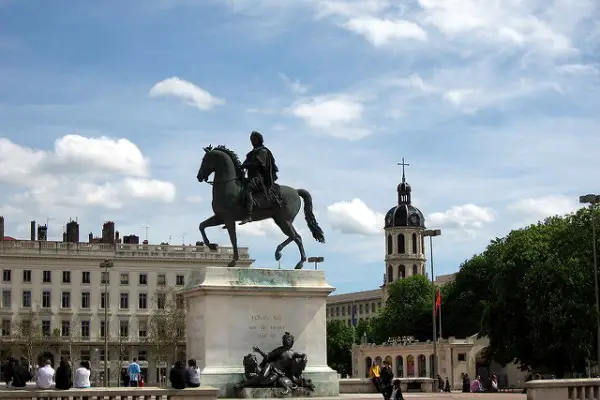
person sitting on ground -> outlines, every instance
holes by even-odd
[[[21,361],[15,361],[12,372],[12,387],[17,388],[25,388],[28,381],[32,380],[32,376],[29,370],[29,364],[27,360],[22,359]]]
[[[473,393],[479,393],[484,392],[484,390],[481,384],[481,379],[479,375],[476,378],[471,381],[470,392]]]
[[[384,400],[390,400],[393,390],[392,382],[394,377],[394,374],[389,361],[385,360],[381,369],[380,374],[380,380],[381,388]]]
[[[68,362],[63,358],[61,358],[59,366],[56,371],[55,388],[61,390],[67,390],[71,388],[73,384],[72,379],[72,371],[70,366]]]
[[[46,360],[43,367],[39,368],[36,373],[36,387],[40,389],[50,389],[54,384],[55,370],[52,368],[50,360]]]
[[[90,366],[89,362],[84,360],[80,362],[80,367],[75,371],[74,388],[91,388],[90,375],[91,375]]]
[[[496,375],[494,374],[493,374],[491,379],[490,388],[490,392],[498,392],[499,390],[498,383],[498,379]]]
[[[403,397],[401,387],[401,382],[398,378],[393,381],[393,390],[391,396],[391,400],[404,400]]]
[[[186,373],[186,382],[188,387],[199,387],[200,385],[200,373],[195,359],[192,359],[188,360],[188,367]]]
[[[177,361],[174,365],[170,372],[169,379],[171,383],[172,388],[177,389],[184,389],[186,386],[186,375],[187,371],[182,361]]]

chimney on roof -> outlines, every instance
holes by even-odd
[[[37,229],[38,240],[41,241],[47,241],[47,233],[48,227],[45,225],[39,225]]]
[[[79,226],[78,222],[71,220],[68,224],[67,222],[66,229],[65,242],[75,243],[79,243]]]
[[[115,243],[120,243],[120,236],[119,231],[116,231],[115,234]]]
[[[115,242],[115,223],[112,221],[108,221],[103,224],[102,233],[102,237],[101,242],[103,243],[114,244]]]
[[[89,243],[92,243],[93,241],[93,234],[91,231],[88,236]]]
[[[31,241],[35,241],[36,239],[36,224],[35,220],[34,220],[30,222],[30,239]]]
[[[0,242],[4,240],[4,217],[2,216],[0,216]]]

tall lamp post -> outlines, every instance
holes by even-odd
[[[587,194],[579,197],[579,202],[582,204],[590,204],[592,230],[593,260],[595,291],[595,307],[597,319],[597,370],[600,369],[600,311],[598,277],[597,245],[596,224],[596,205],[600,203],[600,195],[594,194]]]
[[[438,381],[434,379],[437,375],[437,366],[438,362],[437,349],[437,337],[436,314],[436,294],[434,270],[433,249],[433,237],[441,235],[441,229],[428,229],[423,232],[423,237],[429,237],[430,247],[430,256],[431,276],[431,280],[433,288],[432,305],[433,338],[433,351],[434,355],[433,366],[433,378],[436,383]]]
[[[99,267],[104,269],[104,277],[103,281],[104,285],[104,379],[105,387],[110,387],[110,381],[108,378],[108,305],[109,307],[108,288],[109,278],[108,269],[113,267],[114,265],[113,261],[106,259],[100,263]]]
[[[314,269],[317,270],[318,268],[318,264],[323,262],[324,261],[324,257],[310,257],[306,260],[309,262],[315,263],[314,264]]]

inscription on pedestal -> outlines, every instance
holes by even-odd
[[[259,344],[267,341],[276,340],[282,336],[286,329],[281,315],[271,314],[256,314],[254,315],[250,315],[249,320],[248,329],[252,336],[255,337]]]

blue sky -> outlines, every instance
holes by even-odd
[[[578,194],[600,191],[599,83],[600,9],[595,0],[557,1],[525,0],[421,0],[402,2],[383,0],[236,0],[222,1],[160,0],[103,2],[0,0],[0,214],[6,216],[6,234],[26,239],[29,219],[50,220],[50,239],[58,239],[69,217],[80,219],[82,240],[90,230],[98,235],[103,220],[114,220],[122,234],[149,232],[150,242],[192,243],[200,239],[196,225],[211,214],[211,187],[194,180],[206,144],[225,144],[242,155],[249,151],[248,133],[261,130],[281,169],[279,182],[311,191],[317,217],[327,236],[327,245],[313,242],[301,217],[297,221],[309,255],[324,256],[329,281],[341,292],[376,288],[382,281],[384,266],[383,214],[394,205],[401,171],[396,165],[404,156],[410,164],[406,175],[413,188],[413,202],[427,217],[427,226],[444,230],[435,245],[438,273],[453,273],[463,259],[481,251],[491,239],[550,215],[576,210]],[[270,222],[258,222],[239,230],[239,244],[249,247],[258,267],[276,267],[272,252],[283,237]],[[298,254],[292,244],[284,250],[283,267],[296,264]],[[229,242],[219,227],[208,231],[209,237],[223,246]]]

